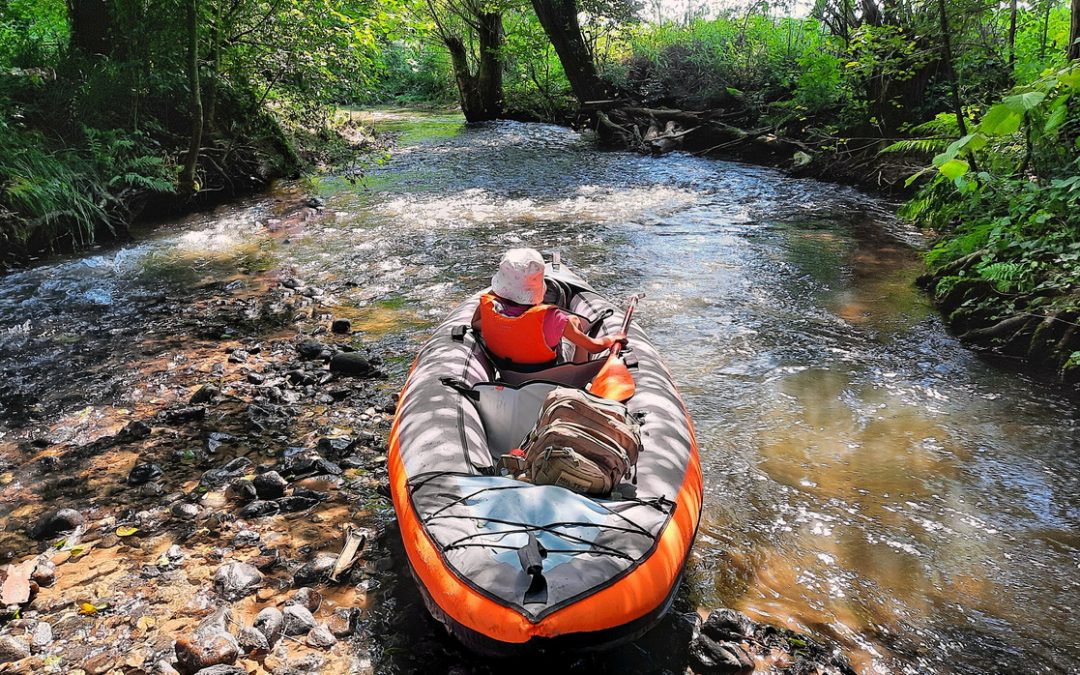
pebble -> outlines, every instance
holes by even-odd
[[[245,504],[257,499],[257,491],[252,481],[245,479],[236,479],[229,485],[228,493],[231,498],[239,503]]]
[[[196,405],[208,403],[221,392],[216,386],[208,384],[203,386],[193,394],[189,400],[190,405]]]
[[[313,560],[309,561],[303,565],[294,573],[293,582],[295,586],[308,586],[323,581],[332,571],[337,559],[336,555],[329,553],[319,553]]]
[[[338,318],[333,321],[331,325],[331,331],[336,334],[348,334],[351,330],[352,326],[350,320],[342,318]]]
[[[312,614],[306,607],[299,605],[292,605],[285,608],[283,615],[283,633],[288,636],[304,635],[311,631],[316,625],[315,620]]]
[[[327,649],[336,644],[338,640],[332,633],[325,623],[314,627],[308,634],[306,641],[308,645],[318,648]]]
[[[260,611],[256,617],[253,624],[254,629],[260,632],[265,638],[268,644],[272,647],[280,638],[283,632],[284,622],[284,617],[281,611],[272,607],[267,607]]]
[[[259,570],[247,563],[228,563],[218,569],[214,577],[214,585],[219,594],[228,600],[235,601],[253,593],[263,583],[263,575]]]
[[[375,369],[364,355],[356,352],[345,352],[334,355],[331,359],[329,366],[331,372],[347,375],[366,377],[378,376],[379,371]]]
[[[136,485],[142,485],[158,478],[162,476],[163,472],[160,466],[156,464],[147,462],[136,464],[129,473],[127,480],[129,484]]]
[[[34,628],[31,634],[30,648],[34,653],[39,654],[47,648],[53,642],[53,633],[51,624],[45,621],[40,621]]]
[[[195,640],[181,639],[176,640],[174,647],[177,659],[177,669],[184,675],[193,675],[208,667],[221,664],[230,665],[234,663],[239,655],[239,647],[235,639],[226,633],[219,633]]]
[[[297,345],[296,349],[302,358],[312,360],[326,357],[330,352],[321,342],[314,340],[304,340]]]
[[[32,529],[30,533],[33,538],[37,540],[50,539],[64,532],[71,531],[84,524],[85,519],[77,510],[66,508],[49,512],[43,515]]]
[[[238,631],[237,638],[238,643],[241,649],[245,653],[264,653],[270,651],[270,644],[265,635],[260,631],[253,627],[243,627]]]
[[[186,502],[181,502],[173,505],[170,511],[174,517],[184,520],[193,520],[199,515],[199,509],[197,505]]]
[[[242,530],[237,533],[233,539],[233,546],[240,548],[252,547],[258,545],[261,536],[258,533],[251,530]]]
[[[319,504],[321,500],[307,496],[291,496],[277,500],[281,511],[288,513],[293,513],[309,509]]]
[[[246,670],[241,667],[233,665],[218,664],[210,667],[199,670],[195,675],[248,675]]]
[[[56,578],[56,566],[51,560],[40,560],[37,564],[31,576],[31,580],[38,584],[41,587],[48,587],[54,585]]]
[[[206,417],[206,408],[198,405],[166,411],[163,415],[166,422],[176,424],[202,420]]]
[[[83,669],[90,675],[102,675],[112,669],[116,663],[117,658],[111,651],[103,651],[87,659],[83,664]]]
[[[270,471],[256,476],[252,482],[256,491],[258,498],[264,500],[271,500],[283,497],[288,487],[288,483],[277,471]]]
[[[356,445],[356,441],[351,438],[323,438],[318,441],[316,448],[320,453],[340,457],[352,451]]]
[[[257,500],[248,504],[241,509],[239,513],[240,517],[245,518],[253,518],[276,514],[280,510],[280,506],[276,502],[261,500]]]
[[[348,637],[354,633],[358,624],[359,612],[356,608],[348,608],[340,607],[335,609],[327,623],[328,627],[333,635],[338,638]]]
[[[31,656],[31,652],[30,645],[20,640],[8,635],[0,636],[0,663],[6,663],[20,660]]]
[[[304,587],[297,590],[286,602],[286,606],[300,605],[306,608],[313,614],[318,611],[323,599],[321,594],[312,588]]]
[[[149,425],[142,421],[137,420],[127,424],[118,435],[120,440],[141,440],[151,435],[152,429]]]

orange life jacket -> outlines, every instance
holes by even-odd
[[[502,314],[497,310],[495,304],[498,298],[494,293],[487,293],[480,298],[480,324],[481,336],[488,349],[496,356],[517,364],[532,365],[548,363],[557,360],[558,353],[546,343],[544,332],[544,321],[548,311],[552,309],[552,305],[542,304],[533,306],[517,317],[509,317]]]

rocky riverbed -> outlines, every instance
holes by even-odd
[[[4,384],[5,429],[0,441],[2,596],[0,673],[171,674],[412,672],[430,667],[460,673],[500,673],[508,664],[479,661],[447,639],[425,614],[423,627],[400,625],[417,619],[417,598],[396,541],[385,478],[386,442],[400,382],[386,381],[380,356],[365,346],[332,292],[312,285],[287,268],[254,268],[173,294],[142,298],[108,331],[94,321],[65,327],[72,339],[28,335],[21,348],[33,354]],[[754,622],[730,610],[710,614],[683,597],[661,628],[613,654],[555,657],[561,670],[603,672],[648,672],[740,673],[744,672],[851,673],[845,658],[806,637]],[[317,201],[280,204],[263,226],[275,237],[290,237],[325,216]],[[394,607],[401,602],[411,609],[396,616]],[[72,411],[74,398],[88,407]]]

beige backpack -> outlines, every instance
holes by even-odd
[[[536,426],[523,442],[522,448],[525,452],[525,471],[530,481],[536,484],[558,485],[580,493],[595,495],[608,495],[622,480],[630,476],[631,470],[636,464],[641,447],[640,430],[637,420],[623,404],[600,398],[578,389],[556,388],[548,395],[541,409]]]

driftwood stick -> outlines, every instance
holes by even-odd
[[[356,560],[358,551],[364,545],[366,538],[362,532],[349,527],[346,534],[346,540],[334,566],[333,570],[329,576],[330,580],[336,582],[339,575],[345,572],[352,567]]]

